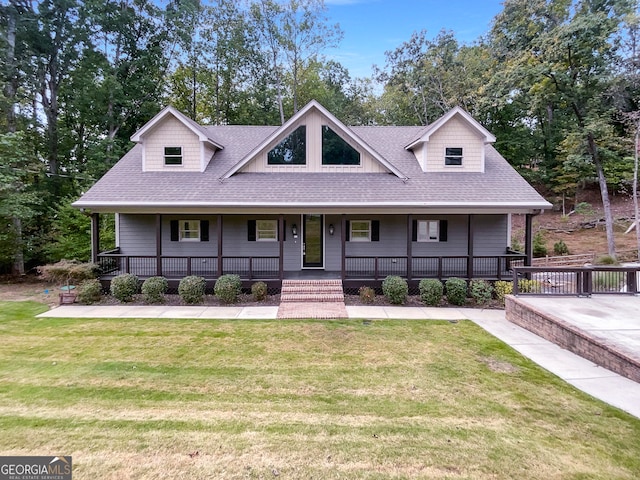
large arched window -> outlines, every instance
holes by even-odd
[[[275,147],[268,152],[268,165],[306,165],[306,126],[302,125],[295,130]]]
[[[339,136],[327,125],[322,125],[322,165],[360,165],[360,153]]]

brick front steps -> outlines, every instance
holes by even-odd
[[[580,356],[629,379],[640,382],[640,357],[637,352],[626,351],[623,346],[599,337],[591,332],[583,330],[551,313],[535,307],[512,296],[506,296],[505,301],[505,315],[507,320],[520,326]]]
[[[280,299],[281,303],[305,303],[312,302],[316,303],[329,302],[340,302],[344,303],[344,294],[341,280],[332,280],[284,280],[282,284],[281,295]]]
[[[283,280],[280,301],[277,317],[284,319],[310,318],[321,319],[348,318],[344,301],[344,294],[341,280]]]

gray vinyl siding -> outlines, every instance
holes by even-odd
[[[506,254],[506,250],[508,243],[508,215],[476,215],[474,223],[474,255],[479,256],[502,255]]]
[[[162,215],[162,255],[170,256],[216,257],[218,252],[217,215]],[[378,220],[380,224],[380,240],[376,242],[346,242],[346,256],[395,257],[407,257],[407,234],[412,232],[407,227],[408,215],[347,215],[346,220]],[[279,257],[279,242],[260,242],[248,240],[248,224],[249,220],[268,219],[278,220],[280,215],[239,215],[235,216],[223,216],[223,257]],[[122,254],[133,256],[152,256],[156,254],[156,215],[143,215],[118,214],[119,245]],[[413,220],[448,220],[448,237],[446,242],[412,242],[412,253],[413,257],[462,256],[468,253],[468,215],[421,216],[415,215]],[[508,215],[475,215],[474,220],[474,254],[479,256],[504,255],[508,240]],[[302,217],[297,215],[284,215],[286,226],[283,263],[285,271],[296,271],[302,268]],[[341,267],[342,215],[327,215],[324,219],[324,269],[330,271],[339,271]],[[185,242],[171,241],[170,221],[183,219],[209,220],[209,242]],[[293,238],[292,229],[294,223],[298,229],[298,238]],[[333,223],[334,235],[329,235],[329,227]]]

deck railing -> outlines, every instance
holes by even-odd
[[[164,256],[158,257],[151,255],[135,256],[121,254],[118,249],[97,255],[102,275],[113,276],[124,273],[131,273],[141,277],[160,276],[175,279],[190,275],[199,275],[211,280],[228,273],[237,274],[244,279],[278,279],[280,275],[280,260],[278,256],[264,257],[226,256],[220,258],[212,256]],[[522,255],[503,255],[501,256],[450,256],[412,257],[410,262],[408,256],[351,256],[345,258],[344,279],[360,279],[381,280],[390,275],[397,275],[408,279],[461,277],[466,279],[481,278],[496,280],[511,278],[512,263],[522,259]]]
[[[590,296],[594,294],[640,294],[640,266],[621,267],[599,266],[579,267],[514,267],[513,272],[513,294],[518,295],[550,295],[573,296]]]

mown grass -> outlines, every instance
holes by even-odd
[[[640,421],[581,393],[528,361],[470,322],[422,321],[293,321],[242,321],[139,319],[38,319],[33,316],[47,308],[32,302],[0,303],[0,455],[57,454],[73,455],[75,479],[337,478],[565,479],[602,478],[635,479],[640,473]]]

